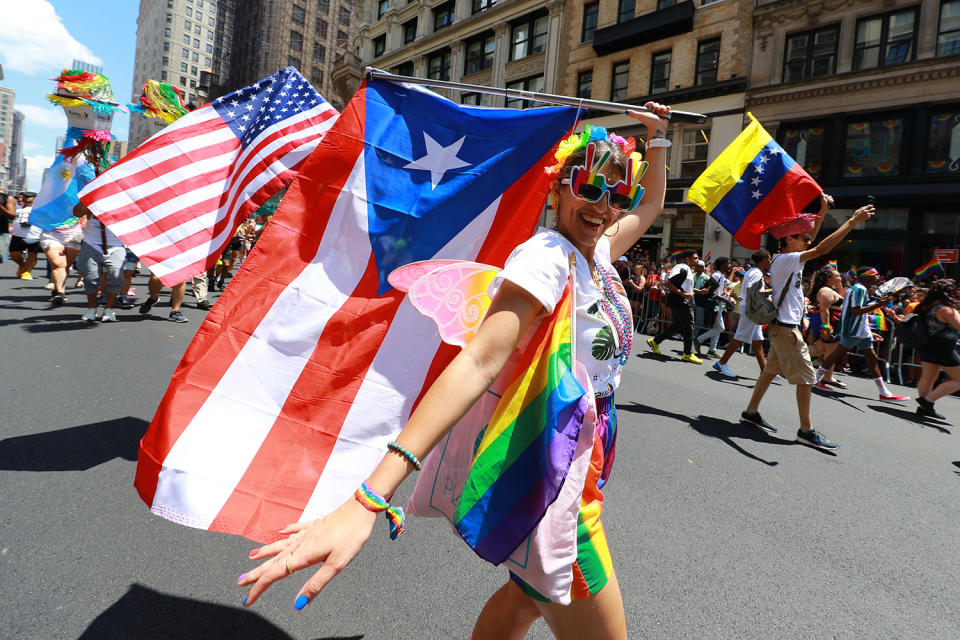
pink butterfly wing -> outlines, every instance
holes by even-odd
[[[480,263],[461,261],[446,261],[446,264],[430,270],[411,284],[408,290],[409,300],[419,312],[435,321],[442,340],[446,343],[462,347],[472,339],[490,306],[491,300],[487,294],[490,284],[500,269]]]
[[[394,288],[406,293],[414,282],[428,273],[438,268],[458,262],[457,260],[443,259],[436,259],[413,262],[400,267],[391,272],[388,276],[388,281]]]

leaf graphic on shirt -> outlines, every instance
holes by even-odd
[[[588,315],[600,317],[598,303],[595,303],[590,306],[587,311]]]
[[[616,345],[611,331],[608,325],[598,331],[592,343],[591,350],[591,354],[595,359],[600,361],[607,360],[613,357],[615,353]]]

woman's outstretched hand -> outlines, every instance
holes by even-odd
[[[644,106],[648,111],[629,110],[627,115],[645,124],[647,127],[650,137],[664,137],[669,127],[669,123],[671,107],[660,104],[655,102],[649,101]]]
[[[249,556],[253,560],[269,559],[240,577],[237,583],[241,586],[253,585],[243,602],[244,606],[252,605],[269,586],[297,571],[321,564],[300,590],[293,605],[298,611],[306,606],[330,581],[352,561],[369,538],[378,514],[367,510],[352,497],[336,510],[323,518],[309,522],[291,524],[280,531],[289,538],[252,550]]]

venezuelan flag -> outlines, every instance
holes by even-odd
[[[932,259],[914,271],[915,276],[921,279],[923,279],[932,274],[938,270],[942,273],[946,273],[938,258],[934,257]]]
[[[548,506],[556,500],[573,459],[588,399],[573,373],[574,359],[572,344],[572,284],[568,282],[564,295],[551,316],[543,320],[522,357],[479,443],[454,515],[454,525],[463,538],[479,556],[495,564],[503,562],[530,534],[542,518]]]
[[[792,218],[824,191],[809,174],[789,156],[752,115],[748,114],[751,122],[740,134],[697,179],[688,191],[687,198],[699,206],[721,224],[743,246],[750,249],[760,249],[760,236],[766,228]]]

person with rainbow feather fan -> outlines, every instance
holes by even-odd
[[[379,513],[392,509],[391,532],[403,527],[388,499],[411,470],[424,468],[408,508],[421,516],[446,498],[444,515],[479,556],[510,568],[510,579],[488,600],[474,627],[472,638],[523,638],[533,622],[542,616],[557,638],[627,638],[624,608],[601,520],[603,493],[616,451],[616,415],[613,395],[632,346],[632,319],[625,291],[612,263],[633,245],[662,211],[666,186],[666,133],[670,108],[649,101],[646,112],[629,112],[649,129],[643,160],[634,142],[593,126],[561,142],[547,173],[553,178],[549,192],[558,218],[553,228],[542,228],[515,249],[502,270],[474,263],[439,261],[406,265],[391,274],[390,283],[407,293],[414,307],[437,322],[442,340],[464,347],[426,393],[383,459],[350,500],[321,520],[288,525],[282,532],[290,537],[254,550],[249,558],[264,562],[238,580],[251,588],[243,604],[252,605],[271,584],[299,570],[323,563],[298,593],[294,606],[301,610],[361,551]],[[431,488],[442,473],[459,485],[449,496],[432,495]],[[528,559],[526,568],[511,560],[519,551]]]

